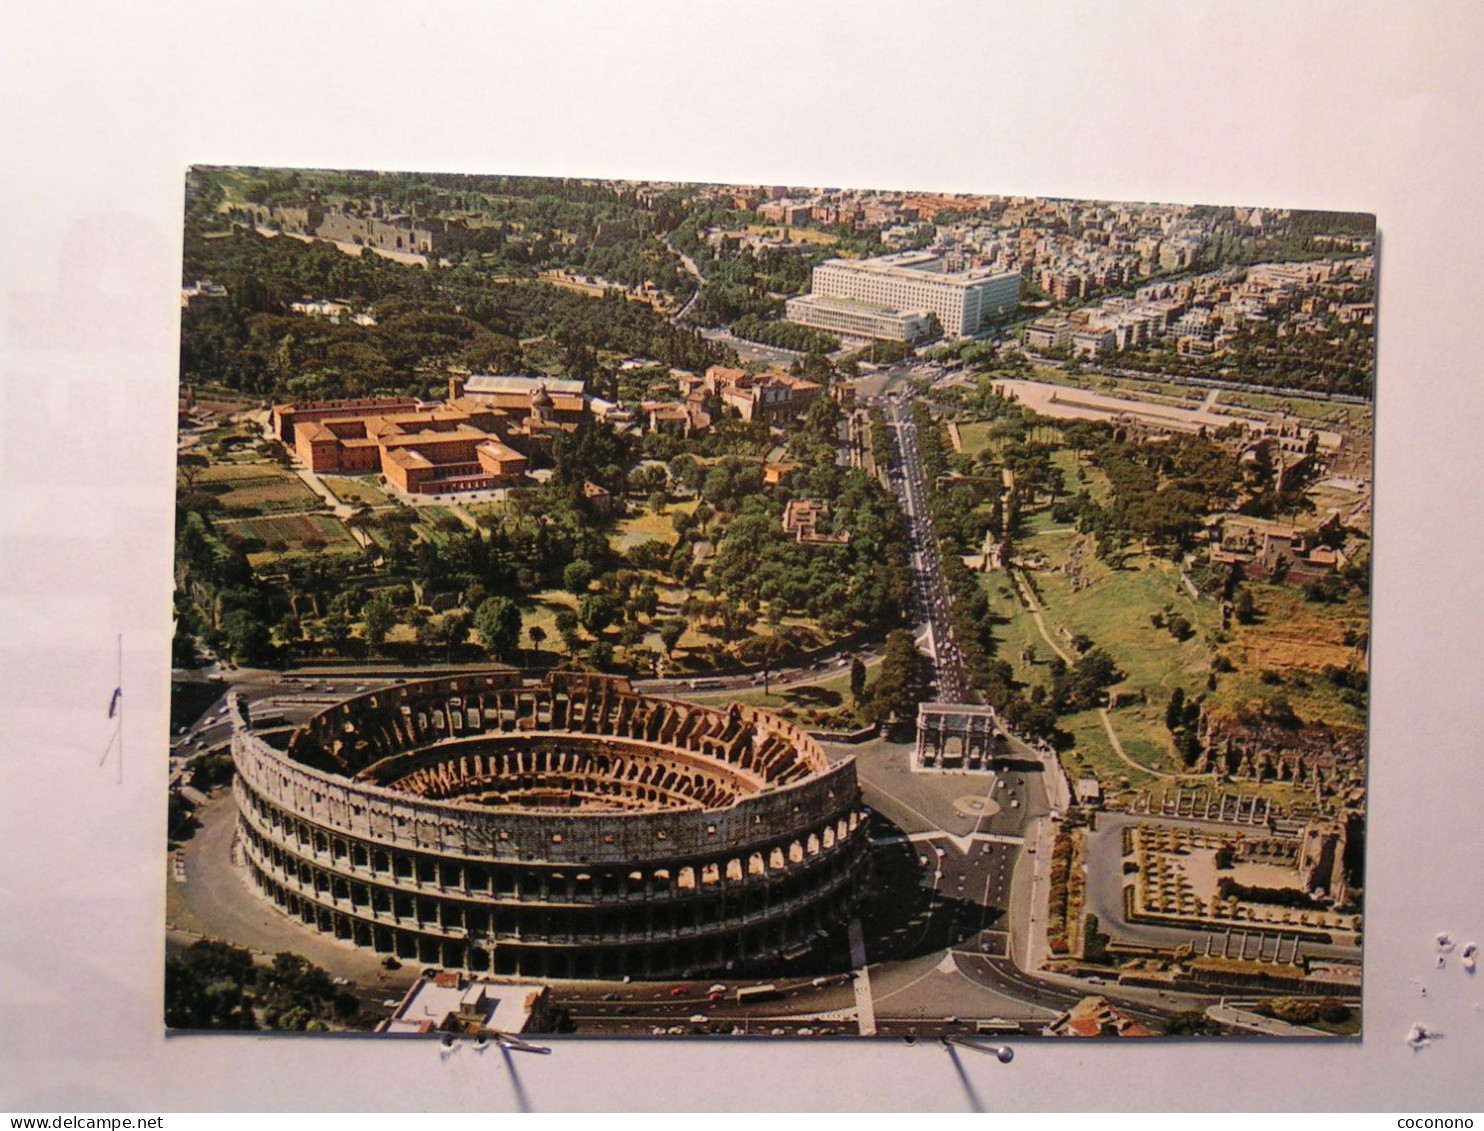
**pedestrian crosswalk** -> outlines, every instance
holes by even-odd
[[[1024,843],[1023,836],[985,832],[977,832],[962,836],[953,835],[940,831],[933,831],[910,834],[906,839],[913,843],[921,843],[939,840],[949,841],[961,853],[966,853],[974,843],[988,843],[1014,845],[1018,846]]]

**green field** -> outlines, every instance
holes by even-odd
[[[440,547],[444,546],[451,533],[462,533],[467,531],[468,527],[458,515],[448,507],[435,505],[417,507],[417,521],[413,527],[419,538]],[[457,528],[453,529],[453,522],[457,522]],[[447,525],[449,530],[441,529]]]
[[[980,583],[998,620],[994,635],[997,646],[994,657],[1010,663],[1018,681],[1029,686],[1049,682],[1044,668],[1054,653],[1041,636],[1031,615],[1020,603],[1008,577],[1002,570],[979,575]],[[1028,661],[1024,656],[1028,649],[1034,649],[1034,661]]]
[[[1081,712],[1063,717],[1061,727],[1073,736],[1073,746],[1062,753],[1062,762],[1073,778],[1089,774],[1098,778],[1109,789],[1120,789],[1127,780],[1127,788],[1135,790],[1157,786],[1161,780],[1154,774],[1137,770],[1119,758],[1112,746],[1098,712],[1094,710]],[[1114,725],[1122,735],[1121,721],[1115,714]]]
[[[323,475],[319,480],[342,502],[350,505],[367,506],[377,506],[389,503],[390,499],[370,478]]]
[[[1140,555],[1130,556],[1123,567],[1116,570],[1084,552],[1082,568],[1091,585],[1074,594],[1069,577],[1059,572],[1042,572],[1035,575],[1054,637],[1059,635],[1054,626],[1063,625],[1073,634],[1082,633],[1111,654],[1126,677],[1115,689],[1124,692],[1142,692],[1163,704],[1177,685],[1188,693],[1202,687],[1212,653],[1206,637],[1220,628],[1220,609],[1210,600],[1195,601],[1179,583],[1177,568],[1163,560]],[[1153,625],[1151,618],[1168,608],[1190,620],[1196,631],[1188,640],[1179,643],[1167,629]],[[1052,538],[1061,536],[1044,535],[1034,540],[1037,548],[1053,547]],[[1056,563],[1055,550],[1043,551]]]
[[[523,604],[521,609],[523,621],[522,646],[527,646],[529,629],[533,626],[539,627],[545,634],[542,651],[565,655],[565,647],[555,624],[556,614],[563,609],[576,610],[577,598],[564,590],[544,590],[531,595],[528,604]]]
[[[487,516],[497,518],[505,513],[507,505],[503,503],[479,502],[473,503],[461,504],[461,509],[477,521]]]
[[[990,435],[991,424],[987,422],[978,421],[970,423],[962,423],[957,425],[962,443],[962,451],[967,454],[977,456],[991,446],[992,442]]]
[[[1128,759],[1120,758],[1095,710],[1064,718],[1063,727],[1074,736],[1076,754],[1087,760],[1084,768],[1110,784],[1127,777],[1133,789],[1157,780],[1157,773],[1176,774],[1182,771],[1163,713],[1176,686],[1189,697],[1203,693],[1212,655],[1211,637],[1220,627],[1220,612],[1214,601],[1195,601],[1179,582],[1177,568],[1163,560],[1135,554],[1116,570],[1091,554],[1091,543],[1072,531],[1060,528],[1028,537],[1021,545],[1022,555],[1042,557],[1050,567],[1032,572],[1046,629],[1059,650],[1076,659],[1068,637],[1082,634],[1110,654],[1125,677],[1110,689],[1122,704],[1110,711],[1110,720]],[[1005,594],[1011,582],[1003,573],[991,573],[983,579],[993,610],[1002,620],[995,637],[1002,642],[997,655],[1014,666],[1017,679],[1029,685],[1049,682],[1046,665],[1056,651],[1041,633],[1030,611],[1013,595]],[[1151,620],[1168,610],[1189,619],[1195,633],[1182,642]],[[1079,570],[1089,584],[1074,593],[1071,578],[1061,570],[1080,543]],[[1029,649],[1035,657],[1029,663],[1024,656]],[[1155,772],[1143,773],[1131,762]],[[1045,521],[1028,523],[1033,530]]]

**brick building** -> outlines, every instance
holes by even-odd
[[[488,409],[472,412],[450,405],[422,404],[404,397],[360,400],[275,406],[273,413],[275,432],[292,447],[305,466],[316,473],[379,474],[394,488],[406,494],[433,494],[497,488],[520,482],[527,467],[527,458],[497,436],[498,414]]]

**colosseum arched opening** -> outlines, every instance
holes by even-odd
[[[239,705],[233,739],[241,841],[249,875],[266,898],[310,929],[405,960],[479,972],[549,978],[678,977],[746,968],[805,951],[850,919],[865,886],[869,850],[853,759],[832,763],[811,737],[774,715],[739,705],[718,709],[640,695],[623,678],[555,673],[533,682],[512,671],[426,680],[379,689],[326,709],[294,732],[283,750],[253,732]]]

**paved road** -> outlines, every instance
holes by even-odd
[[[978,703],[967,675],[949,618],[951,596],[944,579],[940,549],[928,502],[928,489],[918,449],[915,424],[898,399],[888,398],[886,408],[887,425],[895,440],[897,464],[889,480],[908,518],[913,549],[914,593],[920,619],[926,626],[927,650],[933,666],[938,701],[954,703]]]
[[[390,973],[381,967],[381,956],[307,929],[286,916],[251,887],[243,870],[233,859],[237,809],[231,790],[222,790],[196,813],[202,827],[183,849],[185,882],[172,881],[167,910],[168,924],[182,941],[205,934],[270,955],[285,951],[296,952],[333,973],[353,979],[357,984],[379,990],[384,998],[399,996],[417,974],[410,966]]]
[[[735,349],[741,362],[759,361],[769,365],[787,366],[807,355],[803,352],[772,346],[737,337],[725,328],[702,328],[699,333],[708,340],[725,344]]]
[[[874,647],[842,649],[802,667],[775,670],[766,683],[774,691],[819,683],[848,673],[852,660],[859,657],[868,668],[879,662],[881,655]],[[761,671],[733,675],[676,679],[633,680],[635,688],[649,693],[694,695],[718,694],[724,692],[746,691],[764,688],[765,681]]]
[[[1025,895],[1031,885],[1015,882],[1040,856],[1025,835],[1039,829],[1049,808],[1044,783],[1028,752],[1011,743],[1029,764],[986,774],[914,774],[907,769],[907,746],[878,740],[854,747],[866,802],[880,817],[873,836],[880,874],[894,868],[896,886],[880,904],[876,921],[865,925],[872,1007],[877,1033],[971,1031],[978,1019],[999,1018],[1036,1030],[1054,1014],[1090,992],[1104,993],[1150,1023],[1183,1004],[1155,1001],[1155,994],[1021,972],[1012,953],[1011,933],[1035,912]],[[774,978],[781,995],[766,1002],[736,1003],[736,983],[555,983],[555,998],[574,1012],[580,1031],[647,1035],[662,1032],[830,1034],[856,1032],[861,1021],[855,986],[844,970],[820,986],[805,978]],[[377,957],[304,929],[260,898],[231,860],[235,805],[223,794],[201,810],[203,829],[184,848],[185,883],[171,883],[172,923],[181,942],[198,930],[270,953],[287,948],[357,982],[364,999],[394,998],[408,974],[381,971]],[[294,724],[333,701],[389,680],[356,673],[307,676],[241,670],[232,674],[236,690],[250,695],[257,717],[270,713]],[[224,738],[223,699],[212,705],[187,737]],[[714,984],[728,986],[713,1001]]]
[[[702,290],[706,284],[704,276],[693,259],[678,249],[671,243],[668,234],[662,237],[662,241],[667,248],[680,259],[687,272],[697,280],[697,285],[690,298],[669,318],[672,323],[679,324],[699,297]]]

